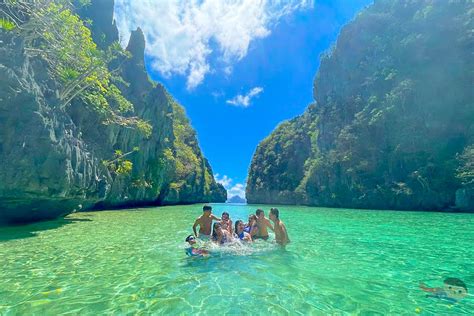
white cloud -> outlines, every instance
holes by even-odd
[[[147,53],[152,59],[151,67],[166,76],[177,74],[187,76],[187,89],[192,89],[199,85],[213,68],[210,64],[209,57],[213,51],[210,44],[213,43],[219,60],[223,61],[223,71],[228,74],[232,71],[232,63],[245,57],[251,42],[268,36],[272,27],[284,16],[289,15],[297,10],[312,7],[314,1],[308,0],[188,0],[115,0],[115,16],[121,37],[122,44],[126,45],[131,31],[140,26],[145,34],[147,41]]]
[[[221,176],[217,173],[216,172],[215,177],[216,182],[222,184],[225,188],[226,189],[228,194],[228,198],[230,198],[236,195],[242,197],[240,198],[245,198],[245,190],[246,186],[244,184],[240,183],[233,184],[233,180],[226,175]]]
[[[225,93],[221,90],[219,91],[215,91],[211,92],[211,94],[213,97],[215,101],[216,101],[221,98],[224,97]]]
[[[233,68],[232,66],[225,66],[223,70],[226,75],[226,76],[230,76],[232,74]]]
[[[231,185],[232,181],[233,180],[226,175],[225,175],[221,177],[220,176],[217,172],[214,177],[215,177],[216,182],[222,184],[226,189]]]
[[[256,87],[252,89],[245,95],[238,95],[231,99],[226,101],[226,103],[236,106],[247,107],[249,107],[251,102],[252,98],[256,97],[265,90],[261,87]]]

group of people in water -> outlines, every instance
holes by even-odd
[[[197,247],[197,238],[204,241],[210,241],[218,245],[223,245],[237,241],[247,242],[249,243],[258,239],[269,240],[269,230],[274,231],[276,243],[284,247],[290,242],[285,224],[280,219],[279,209],[275,208],[270,208],[269,219],[265,217],[265,212],[261,209],[257,209],[255,214],[250,214],[247,223],[239,219],[234,224],[228,212],[223,212],[221,218],[216,217],[212,212],[212,207],[206,204],[203,208],[203,214],[196,219],[193,226],[194,235],[189,235],[185,241],[191,246],[185,250],[189,256],[194,256],[205,257],[211,255],[207,249]],[[467,285],[459,279],[455,278],[448,278],[444,280],[444,287],[432,288],[421,282],[419,286],[422,291],[429,293],[428,297],[444,299],[455,303],[468,295]],[[421,312],[421,308],[416,308],[417,313]],[[196,230],[199,225],[199,231]]]
[[[290,242],[285,224],[280,219],[279,209],[275,208],[270,208],[269,219],[265,217],[265,212],[261,209],[257,209],[255,214],[250,214],[247,223],[239,219],[234,224],[228,212],[223,212],[220,219],[212,213],[212,207],[206,204],[203,208],[203,214],[196,219],[193,226],[194,235],[189,235],[185,240],[192,246],[196,244],[196,238],[205,241],[209,240],[219,245],[223,245],[238,240],[245,242],[252,242],[258,239],[268,240],[269,236],[269,230],[273,231],[275,235],[275,242],[284,247]],[[205,254],[191,247],[189,255],[198,254]],[[199,231],[196,230],[199,225]]]

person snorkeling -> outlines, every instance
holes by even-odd
[[[423,283],[419,284],[420,289],[425,292],[430,293],[427,297],[442,299],[444,299],[452,302],[456,302],[464,298],[468,295],[468,290],[466,284],[461,280],[457,278],[448,278],[444,280],[444,288],[432,288],[428,287]]]
[[[195,238],[193,235],[189,235],[185,240],[190,246],[190,247],[185,249],[186,254],[189,256],[199,256],[203,257],[205,256],[209,256],[209,252],[207,250],[195,247],[197,246],[197,244]]]

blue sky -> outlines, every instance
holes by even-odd
[[[243,194],[248,168],[257,145],[281,122],[301,114],[312,101],[312,86],[319,64],[319,56],[335,42],[342,26],[351,20],[363,8],[373,2],[368,0],[332,0],[301,1],[289,0],[284,2],[257,0],[225,1],[219,0],[190,1],[178,0],[163,1],[157,0],[117,0],[116,16],[124,45],[127,40],[127,31],[138,26],[142,27],[147,38],[147,68],[152,79],[163,83],[176,100],[184,106],[193,126],[197,132],[200,145],[219,181],[233,194]]]

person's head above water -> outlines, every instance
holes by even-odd
[[[262,209],[258,209],[257,208],[256,213],[257,218],[263,218],[264,216],[264,211]]]
[[[241,220],[237,220],[235,223],[234,231],[238,234],[242,232],[243,231],[245,227],[243,221]]]
[[[208,205],[204,205],[203,208],[203,213],[210,215],[212,211],[212,207]]]
[[[221,223],[217,222],[216,221],[213,225],[213,229],[212,236],[215,237],[218,235],[222,234],[222,227]]]
[[[226,220],[230,219],[230,216],[228,212],[223,212],[221,218],[222,220]]]
[[[467,296],[468,292],[466,284],[461,280],[457,278],[448,278],[444,280],[444,289],[446,293],[449,297],[457,300],[461,300],[463,298]]]
[[[250,214],[248,218],[249,225],[250,224],[252,224],[256,222],[257,220],[257,218],[255,214]]]
[[[195,237],[193,235],[189,235],[185,240],[187,242],[191,245],[195,244],[196,242]]]
[[[269,217],[270,217],[271,220],[279,219],[279,210],[276,208],[271,208]]]

